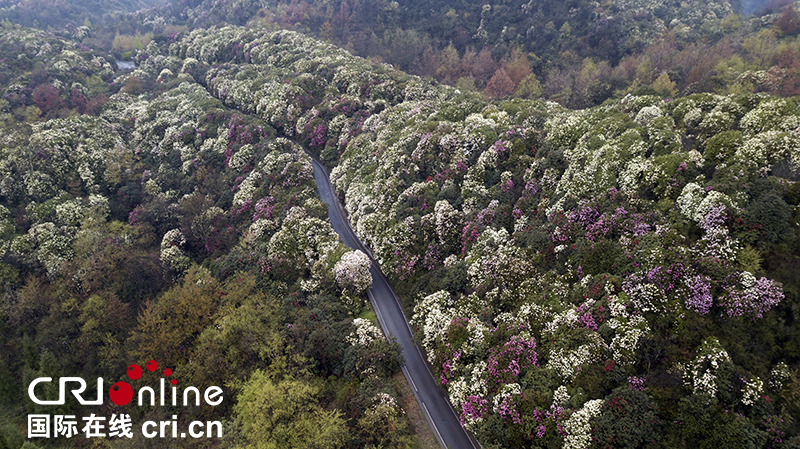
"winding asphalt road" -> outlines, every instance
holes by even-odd
[[[372,264],[370,271],[373,281],[368,296],[386,336],[394,336],[401,345],[405,359],[405,365],[402,370],[440,445],[445,448],[460,449],[477,448],[478,446],[462,427],[446,396],[436,383],[419,347],[414,343],[411,330],[401,308],[399,300],[371,253],[354,233],[337,198],[333,193],[327,171],[320,162],[312,156],[312,162],[319,196],[329,207],[329,216],[333,229],[337,232],[348,247],[362,250],[370,257]]]

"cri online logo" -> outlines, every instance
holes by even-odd
[[[110,398],[112,402],[120,406],[127,405],[133,398],[134,393],[131,385],[124,381],[118,381],[112,385],[108,392]],[[137,364],[130,365],[126,372],[127,376],[132,380],[137,380],[142,377],[143,369]],[[158,363],[154,360],[149,360],[145,366],[148,371],[153,372],[158,369]],[[172,369],[166,368],[163,373],[167,377],[172,376]],[[174,378],[170,380],[172,385],[177,385],[177,379]]]
[[[29,385],[28,390],[30,399],[35,403],[41,405],[65,405],[67,384],[78,384],[69,390],[81,405],[102,405],[104,380],[101,376],[97,380],[97,400],[87,400],[82,397],[87,388],[87,382],[81,377],[59,377],[59,398],[55,400],[41,400],[36,397],[35,388],[40,383],[53,381],[52,377],[42,377],[33,380]],[[118,381],[111,386],[108,391],[109,398],[115,405],[122,406],[129,404],[134,398],[134,390],[128,382]],[[172,405],[177,405],[177,379],[173,378],[169,380],[173,388],[167,387],[164,377],[160,383],[160,405],[165,406],[166,390],[171,390],[171,399]],[[219,405],[222,401],[222,388],[213,386],[206,389],[203,396],[207,404],[213,406]],[[156,392],[150,387],[141,387],[138,392],[138,405],[142,407],[146,394],[149,398],[151,407],[155,405]],[[195,387],[188,387],[183,392],[183,405],[188,406],[190,393],[194,393],[196,405],[200,405],[200,391]],[[128,367],[126,374],[130,380],[139,380],[142,376],[143,370],[137,363]],[[158,370],[158,363],[154,360],[150,360],[145,365],[146,369],[151,372]],[[165,368],[163,373],[166,378],[172,376],[171,368]]]

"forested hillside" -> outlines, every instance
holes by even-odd
[[[720,96],[701,94],[674,100],[655,96],[632,96],[586,111],[568,111],[553,103],[512,101],[493,105],[450,88],[430,86],[375,66],[370,74],[338,61],[324,45],[295,44],[299,36],[283,33],[264,36],[240,28],[210,33],[195,32],[172,50],[220,67],[204,74],[211,92],[229,105],[259,114],[283,134],[299,139],[335,167],[332,175],[358,232],[402,291],[429,358],[463,420],[484,445],[516,447],[565,441],[568,447],[584,447],[581,442],[621,440],[669,447],[719,445],[761,447],[795,434],[796,401],[791,393],[798,346],[795,316],[797,293],[798,120],[794,100],[751,94]],[[280,85],[280,67],[306,73]]]
[[[261,0],[189,0],[165,2],[139,1],[92,4],[78,1],[52,3],[8,0],[0,3],[0,20],[70,33],[85,25],[86,42],[113,52],[119,58],[128,59],[156,36],[170,36],[188,29],[232,25],[271,30],[288,29],[306,33],[373,60],[392,64],[395,68],[493,98],[544,98],[570,108],[586,108],[633,93],[672,97],[704,92],[720,94],[763,92],[781,96],[797,95],[800,88],[800,13],[794,1],[735,0],[646,2],[640,0],[588,1],[468,2],[361,0],[320,1],[316,0],[267,1]]]
[[[225,422],[225,437],[213,445],[242,447],[416,447],[415,429],[393,378],[402,363],[397,344],[383,338],[365,302],[367,258],[341,245],[316,194],[307,148],[325,162],[353,225],[397,289],[433,369],[463,423],[485,447],[776,447],[795,447],[800,441],[799,329],[800,117],[796,98],[743,89],[721,94],[631,93],[587,109],[570,110],[552,101],[521,99],[487,101],[478,93],[407,74],[297,33],[240,27],[209,28],[155,36],[135,54],[136,69],[117,73],[112,57],[87,46],[82,35],[61,36],[5,24],[0,49],[23,56],[6,57],[2,75],[3,142],[0,175],[3,305],[0,398],[4,405],[2,444],[21,447],[26,415],[41,410],[26,398],[28,381],[41,376],[119,377],[133,361],[169,360],[181,385],[225,386],[225,405],[212,409],[127,407],[134,420],[212,416]],[[106,446],[148,446],[138,435],[133,441],[106,439]],[[89,412],[69,403],[63,413]],[[45,447],[71,442],[27,441]],[[175,447],[197,443],[175,439]]]
[[[539,0],[526,2],[402,2],[375,0],[325,2],[312,0],[267,2],[251,0],[224,2],[206,0],[171,4],[152,11],[157,20],[193,27],[211,27],[222,22],[259,28],[296,30],[319,37],[364,56],[408,72],[481,93],[488,98],[544,98],[574,109],[598,105],[608,98],[620,99],[629,93],[656,94],[668,97],[704,92],[723,94],[746,92],[765,92],[785,96],[798,95],[798,76],[800,17],[796,4],[788,1],[710,1],[656,2],[617,0],[608,2]]]
[[[411,429],[391,374],[400,371],[398,345],[385,340],[365,306],[364,290],[370,284],[364,256],[346,249],[330,227],[325,206],[317,199],[310,160],[297,144],[276,135],[275,128],[258,116],[226,107],[192,78],[209,68],[195,58],[168,56],[168,46],[151,45],[144,69],[117,77],[107,57],[82,49],[81,44],[16,27],[4,27],[1,47],[22,54],[3,82],[3,147],[0,180],[3,304],[0,380],[3,406],[0,445],[19,448],[26,430],[25,413],[52,413],[52,407],[37,406],[28,399],[27,386],[35,377],[121,378],[130,364],[154,359],[168,364],[182,386],[224,386],[226,400],[216,409],[125,407],[136,424],[178,413],[181,422],[202,417],[226,422],[225,438],[214,445],[237,445],[270,442],[285,447],[362,447],[366,445],[409,446]],[[69,402],[57,411],[79,416],[98,410]],[[60,441],[32,440],[25,447],[73,446],[63,436]],[[146,444],[138,432],[132,442],[110,438],[103,445]],[[193,447],[197,441],[161,442]]]
[[[1,0],[0,5],[0,19],[30,27],[60,29],[64,28],[68,29],[83,25],[110,23],[118,14],[131,13],[145,8],[149,8],[161,3],[157,0],[68,0],[64,1],[42,0]]]

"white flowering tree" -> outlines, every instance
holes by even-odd
[[[358,249],[344,254],[334,267],[334,274],[337,285],[350,295],[360,296],[365,294],[367,290],[372,284],[372,277],[369,271],[371,263],[367,255]]]
[[[161,253],[160,258],[162,262],[166,267],[179,273],[184,272],[189,266],[191,262],[182,249],[186,242],[186,238],[179,229],[172,229],[163,236],[161,243]]]

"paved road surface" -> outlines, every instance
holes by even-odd
[[[346,245],[355,249],[360,249],[370,256],[372,263],[370,270],[373,280],[372,287],[368,290],[368,295],[385,334],[396,337],[402,347],[405,360],[403,372],[423,411],[440,445],[445,448],[465,449],[478,447],[462,427],[447,398],[434,380],[433,376],[423,358],[420,350],[413,340],[410,328],[399,304],[399,300],[371,254],[355,235],[338,200],[334,195],[325,168],[316,160],[312,158],[315,177],[321,199],[329,205],[329,217],[333,228],[341,237]]]

